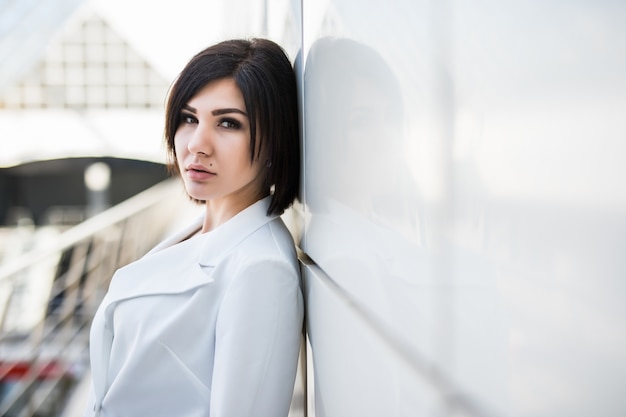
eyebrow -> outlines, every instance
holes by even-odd
[[[222,109],[218,109],[211,111],[214,116],[231,113],[237,113],[247,117],[248,115],[243,111],[239,109],[235,108],[226,108]]]
[[[223,108],[221,109],[216,109],[211,112],[213,116],[215,116],[232,113],[237,113],[242,115],[248,117],[247,113],[239,109],[235,108]],[[193,113],[197,113],[197,109],[186,104],[182,106],[182,109],[189,111]]]

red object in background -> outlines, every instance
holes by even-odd
[[[23,379],[32,369],[36,374],[36,379],[50,379],[57,378],[64,373],[64,367],[57,361],[53,360],[46,363],[31,363],[27,361],[4,362],[0,362],[0,381],[13,381]]]

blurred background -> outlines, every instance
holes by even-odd
[[[209,44],[231,37],[266,36],[282,44],[293,62],[299,83],[304,167],[301,198],[284,216],[300,249],[307,314],[299,371],[290,416],[623,417],[626,407],[626,143],[626,3],[614,0],[390,0],[383,2],[348,0],[179,0],[170,3],[141,0],[0,0],[0,416],[82,416],[88,377],[87,336],[90,321],[115,269],[137,258],[198,212],[164,168],[163,109],[168,87],[191,56]]]

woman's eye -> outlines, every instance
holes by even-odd
[[[197,118],[193,116],[184,114],[181,117],[181,124],[196,124],[197,122]]]
[[[229,129],[236,129],[240,128],[241,124],[236,120],[232,119],[224,119],[220,121],[218,125],[221,127]]]

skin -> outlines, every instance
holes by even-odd
[[[210,82],[204,87],[183,107],[180,125],[175,133],[174,140],[177,161],[187,193],[195,199],[205,201],[206,213],[205,219],[201,232],[205,233],[214,229],[244,209],[267,195],[262,186],[264,178],[263,172],[265,159],[260,155],[250,162],[250,124],[242,94],[233,79],[228,78]]]

